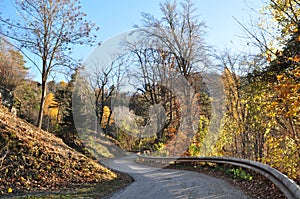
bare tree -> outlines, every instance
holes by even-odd
[[[132,85],[134,85],[136,92],[133,97],[130,105],[130,109],[134,110],[135,114],[143,117],[142,126],[149,126],[149,123],[154,119],[156,124],[150,125],[152,129],[154,125],[156,130],[157,141],[162,141],[164,132],[167,128],[179,126],[179,113],[175,96],[171,89],[165,83],[171,84],[171,79],[175,78],[176,74],[172,73],[172,68],[175,64],[174,58],[173,54],[162,50],[155,47],[148,43],[144,43],[141,40],[137,45],[133,44],[129,45],[131,53],[132,53],[133,61],[136,65],[136,70],[131,74],[132,80]],[[165,116],[155,107],[158,103],[166,110]],[[152,111],[156,110],[155,117],[157,118],[151,118],[151,114],[147,115],[152,105],[154,109]]]
[[[157,47],[162,48],[162,50],[172,53],[176,61],[173,67],[185,77],[192,72],[203,70],[207,63],[207,49],[203,37],[204,31],[206,27],[204,21],[198,21],[197,15],[194,15],[196,9],[195,9],[191,0],[184,0],[180,5],[179,9],[175,1],[172,4],[169,0],[159,5],[163,15],[162,19],[157,19],[153,16],[147,13],[142,13],[143,19],[142,24],[136,26],[148,40],[152,40],[157,43]]]
[[[150,14],[142,13],[143,20],[141,25],[136,25],[143,41],[146,46],[140,51],[134,51],[136,56],[139,57],[141,71],[144,82],[144,90],[153,102],[157,104],[155,97],[162,98],[159,99],[166,111],[166,121],[162,131],[157,133],[158,141],[162,136],[163,130],[172,127],[176,129],[175,136],[173,140],[175,148],[187,147],[186,145],[181,147],[175,143],[177,139],[179,143],[188,143],[192,138],[191,136],[194,132],[193,128],[195,123],[199,124],[199,105],[196,101],[198,95],[193,87],[194,80],[197,79],[195,73],[205,70],[208,63],[208,50],[203,39],[204,31],[206,27],[204,21],[198,21],[198,17],[195,14],[195,9],[191,0],[183,0],[179,5],[174,1],[166,1],[160,4],[160,8],[163,16],[160,18],[156,18]],[[168,81],[169,90],[159,86],[159,82]],[[184,100],[180,102],[178,96],[175,95],[180,95],[184,96]]]
[[[112,109],[111,100],[113,96],[117,95],[122,80],[124,76],[124,68],[125,66],[124,61],[124,57],[120,56],[116,56],[111,63],[107,64],[100,63],[96,61],[93,63],[89,63],[89,72],[86,76],[88,82],[94,93],[94,104],[95,112],[97,119],[97,133],[100,127],[106,132],[103,132],[107,135],[112,115]],[[109,107],[109,114],[105,116],[105,107]]]
[[[24,49],[26,50],[21,52],[29,52],[41,59],[41,66],[33,62],[41,74],[42,90],[38,121],[38,127],[41,128],[42,124],[43,112],[46,93],[46,85],[48,77],[56,69],[61,68],[60,72],[72,66],[72,61],[70,54],[73,45],[78,44],[92,44],[95,40],[95,36],[90,33],[95,27],[95,25],[84,19],[86,14],[80,11],[81,8],[79,0],[25,0],[15,0],[15,7],[20,17],[20,20],[16,21],[9,19],[0,18],[2,25],[1,34],[17,42],[19,49]],[[25,57],[30,59],[30,55]]]

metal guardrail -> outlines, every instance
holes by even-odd
[[[241,167],[249,169],[254,171],[264,176],[274,183],[284,194],[287,198],[292,199],[300,199],[300,187],[292,180],[282,173],[275,169],[265,164],[264,164],[250,160],[237,158],[223,157],[161,157],[145,156],[137,153],[138,159],[144,161],[161,163],[182,162],[199,162],[220,163],[227,164]]]

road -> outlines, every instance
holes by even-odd
[[[132,154],[128,154],[127,156],[119,158],[101,160],[101,163],[114,170],[126,173],[133,177],[134,182],[124,189],[110,196],[111,199],[169,199],[192,199],[196,198],[211,199],[227,199],[248,198],[243,192],[233,187],[224,180],[216,178],[203,174],[189,171],[165,169],[150,167],[135,163],[136,155]]]

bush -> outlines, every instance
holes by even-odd
[[[245,180],[251,180],[254,178],[251,175],[241,168],[234,168],[226,170],[226,174],[233,177],[234,178],[239,178]]]

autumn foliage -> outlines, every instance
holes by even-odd
[[[273,35],[270,39],[275,38],[275,41],[260,40],[256,37],[256,41],[260,42],[262,54],[258,55],[256,59],[263,59],[261,55],[265,55],[265,60],[248,65],[249,73],[241,75],[240,71],[235,71],[234,67],[224,70],[223,77],[226,99],[225,105],[226,109],[219,140],[215,146],[216,154],[221,155],[240,157],[263,162],[279,170],[298,182],[300,182],[300,116],[300,50],[299,46],[300,42],[300,28],[299,24],[300,6],[299,2],[294,0],[287,1],[283,0],[271,0],[264,10],[271,16],[271,23],[262,27],[265,34],[268,29],[268,25],[274,29],[266,34]]]

